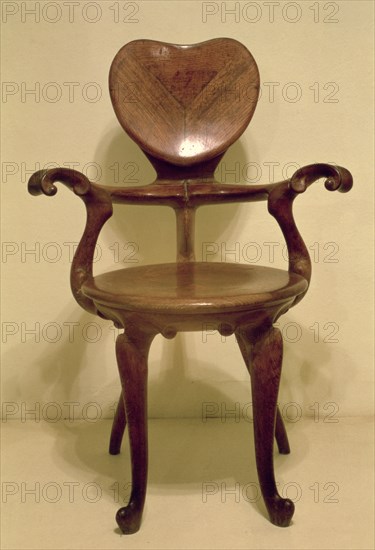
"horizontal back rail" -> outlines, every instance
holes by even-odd
[[[182,207],[196,207],[209,204],[243,202],[249,202],[267,200],[270,185],[266,191],[265,186],[259,185],[250,186],[246,185],[211,183],[207,183],[171,182],[167,185],[161,183],[151,184],[144,186],[137,186],[122,188],[111,186],[104,186],[92,184],[109,194],[113,203],[121,204],[141,204],[139,205],[156,204],[170,206],[175,208]]]

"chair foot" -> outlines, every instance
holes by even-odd
[[[276,494],[274,498],[270,498],[266,504],[267,506],[269,516],[271,523],[277,526],[282,527],[287,527],[289,526],[295,510],[295,507],[293,501],[289,499],[283,499],[280,495]]]
[[[127,506],[119,509],[116,515],[116,520],[119,527],[124,534],[133,534],[137,532],[140,528],[142,518],[143,506],[140,508],[135,505],[136,504],[130,502]]]

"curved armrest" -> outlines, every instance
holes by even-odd
[[[30,178],[28,182],[28,189],[29,193],[35,196],[42,194],[49,196],[54,196],[57,192],[57,187],[53,184],[56,182],[60,182],[64,184],[77,194],[83,196],[88,193],[92,185],[85,175],[75,170],[66,168],[53,168],[55,169],[44,170],[40,170],[34,173]]]
[[[315,181],[322,178],[326,178],[325,184],[324,184],[327,190],[332,191],[338,190],[340,192],[344,193],[349,191],[353,185],[353,179],[351,173],[345,168],[335,165],[318,163],[305,166],[297,170],[289,181],[289,187],[297,193],[303,192]]]
[[[28,191],[34,196],[42,194],[53,196],[58,191],[54,184],[58,181],[64,184],[83,200],[86,206],[87,217],[85,229],[72,261],[70,282],[73,295],[80,306],[92,313],[99,314],[94,303],[81,293],[81,286],[92,274],[93,261],[97,240],[102,227],[112,214],[112,203],[110,195],[101,187],[89,181],[85,175],[75,170],[64,168],[58,168],[47,170],[41,170],[34,173],[28,181]]]
[[[268,209],[271,214],[277,221],[283,233],[287,245],[289,260],[289,272],[296,273],[304,277],[309,284],[311,277],[311,262],[307,248],[299,232],[294,220],[292,207],[294,199],[315,181],[321,178],[326,178],[325,187],[330,191],[348,192],[352,188],[353,182],[351,173],[346,169],[338,166],[326,164],[313,164],[301,168],[296,171],[290,179],[269,186]],[[297,304],[303,297],[306,292],[297,297],[293,305]]]

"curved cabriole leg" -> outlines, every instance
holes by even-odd
[[[270,329],[257,336],[249,347],[250,340],[245,336],[239,336],[245,340],[246,349],[250,349],[249,365],[251,376],[256,460],[259,482],[264,500],[271,522],[278,526],[285,527],[289,525],[294,512],[294,503],[289,499],[283,499],[278,493],[275,480],[273,461],[273,440],[275,435],[277,400],[282,364],[282,336],[278,329],[271,327]]]
[[[121,449],[121,445],[126,424],[126,420],[124,400],[122,392],[121,392],[119,400],[117,406],[112,426],[109,448],[109,453],[112,455],[116,455],[120,453]]]
[[[116,352],[123,393],[129,436],[131,460],[132,488],[128,505],[119,509],[116,516],[117,523],[124,534],[131,534],[137,532],[140,527],[144,505],[147,485],[148,456],[147,427],[147,364],[148,352],[154,335],[147,334],[137,331],[136,335],[120,334],[116,341]]]
[[[285,426],[278,405],[277,407],[275,436],[278,448],[280,454],[290,454],[290,448],[287,434]],[[249,364],[248,364],[250,356],[250,346],[246,339],[241,337],[240,334],[236,334],[238,344],[242,355],[246,365],[249,370]]]

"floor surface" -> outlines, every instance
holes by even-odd
[[[123,451],[119,456],[111,456],[106,452],[111,421],[90,422],[86,421],[34,422],[10,421],[2,424],[2,549],[175,549],[325,549],[374,549],[374,521],[373,420],[368,418],[336,418],[334,423],[304,419],[287,425],[292,454],[282,456],[275,451],[275,467],[280,493],[296,502],[296,510],[291,527],[277,528],[268,521],[260,494],[254,462],[252,423],[232,419],[225,422],[213,418],[204,423],[198,419],[149,420],[150,453],[149,486],[142,526],[138,534],[122,536],[115,522],[115,513],[129,495],[130,490],[128,442],[124,440]]]

